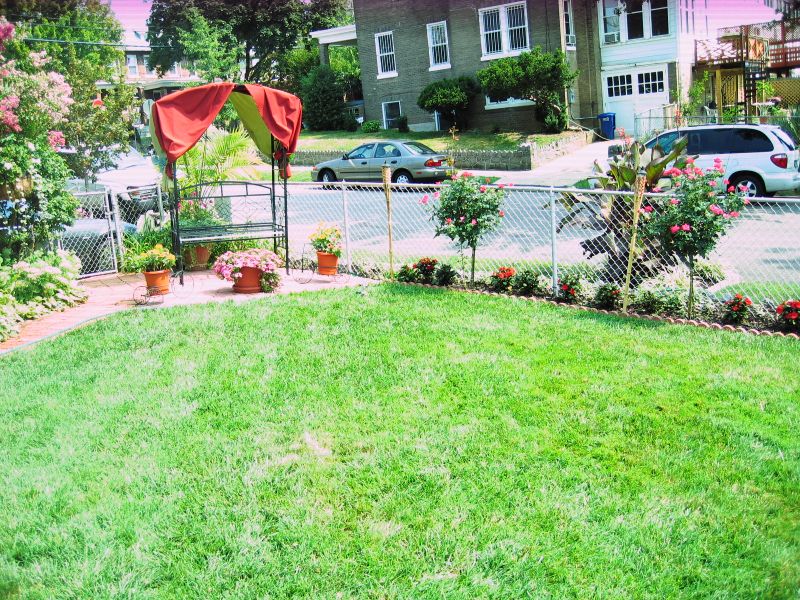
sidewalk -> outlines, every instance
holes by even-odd
[[[145,289],[143,274],[113,274],[84,279],[81,284],[88,294],[86,303],[58,312],[50,313],[39,319],[23,322],[20,327],[20,334],[0,343],[0,356],[7,351],[80,327],[92,321],[126,309],[140,308],[134,301],[135,296],[141,296]],[[233,292],[231,283],[220,279],[212,271],[186,272],[183,288],[173,279],[172,291],[168,295],[152,297],[145,307],[162,307],[228,301],[240,302],[266,298],[268,294],[237,294]],[[360,286],[375,283],[371,280],[347,275],[336,282],[329,277],[315,275],[310,281],[301,283],[296,280],[296,271],[288,276],[283,274],[281,286],[276,293],[284,294],[335,288]]]

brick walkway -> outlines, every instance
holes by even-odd
[[[0,353],[79,327],[89,321],[131,308],[138,308],[133,297],[140,296],[144,290],[144,277],[140,274],[120,274],[94,277],[80,282],[89,295],[85,303],[61,312],[51,313],[37,320],[23,322],[20,327],[20,334],[0,343]],[[221,280],[211,271],[186,273],[183,288],[174,280],[171,294],[152,298],[145,306],[160,307],[228,301],[242,302],[265,297],[265,294],[233,294],[231,283]],[[347,277],[337,282],[328,277],[315,275],[310,281],[304,282],[307,277],[298,277],[295,271],[289,277],[284,274],[282,284],[277,293],[283,294],[372,284],[374,281],[356,277]]]

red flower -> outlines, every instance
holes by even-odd
[[[561,289],[565,291],[569,289],[567,288],[570,287],[566,284],[562,284]]]
[[[785,305],[783,304],[782,304],[777,307],[776,312],[780,315],[782,315],[785,309]]]
[[[796,312],[792,312],[787,315],[790,320],[795,320],[799,318],[800,317],[800,313]]]
[[[745,304],[748,306],[752,305],[752,303],[751,299],[747,298],[745,300]]]

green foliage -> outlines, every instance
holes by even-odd
[[[516,274],[512,281],[512,291],[516,294],[527,297],[534,296],[547,296],[552,293],[551,280],[541,273],[531,269],[524,269]]]
[[[361,128],[362,133],[378,133],[381,129],[381,125],[380,121],[376,120],[367,120],[362,123]]]
[[[204,183],[212,183],[240,177],[251,179],[257,179],[257,168],[265,165],[251,139],[243,128],[240,127],[232,131],[225,131],[213,128],[209,129],[205,137],[182,157],[179,162],[179,168],[182,175],[180,182],[182,187]]]
[[[433,193],[433,203],[427,194],[419,201],[429,207],[436,237],[444,235],[459,245],[461,249],[468,247],[472,252],[470,275],[470,282],[474,283],[476,249],[481,239],[498,228],[505,214],[501,208],[504,197],[504,191],[502,186],[493,187],[485,184],[483,179],[465,171],[458,175],[454,175],[444,183],[441,192]]]
[[[405,133],[409,132],[408,117],[405,115],[400,115],[396,120],[398,132]]]
[[[301,97],[303,102],[303,119],[311,130],[327,130],[346,129],[346,121],[344,95],[344,91],[341,83],[332,69],[325,65],[317,65],[302,81]]]
[[[633,311],[648,314],[670,316],[684,316],[686,309],[688,292],[686,288],[678,285],[664,283],[659,280],[652,280],[644,282],[636,288],[630,306]]]
[[[710,74],[707,70],[701,78],[695,79],[692,83],[688,91],[688,102],[684,108],[684,113],[688,116],[699,116],[705,103],[706,92]]]
[[[265,293],[272,293],[279,288],[281,281],[281,274],[276,270],[274,271],[270,271],[262,272],[260,279],[261,290]]]
[[[192,62],[197,73],[207,82],[212,82],[217,78],[227,81],[237,81],[239,76],[238,43],[234,35],[230,23],[224,20],[212,22],[206,19],[196,7],[191,7],[183,13],[186,20],[185,26],[178,27],[178,39],[181,52],[185,60]]]
[[[718,263],[708,261],[696,260],[694,267],[694,274],[700,282],[707,286],[712,286],[725,280],[726,276],[723,266]]]
[[[128,258],[127,264],[131,271],[136,272],[148,272],[165,270],[174,267],[176,263],[176,257],[166,248],[160,244],[156,244],[155,246],[139,254],[133,255]]]
[[[800,332],[800,300],[792,299],[781,303],[776,309],[779,327],[788,331],[795,332]]]
[[[168,226],[157,228],[147,226],[140,232],[125,234],[123,243],[125,248],[124,261],[121,269],[126,272],[135,272],[137,269],[131,259],[153,248],[157,245],[161,245],[168,248],[171,244],[171,230]]]
[[[444,263],[440,263],[437,268],[434,274],[433,281],[435,285],[446,287],[455,283],[458,278],[458,273],[451,265]]]
[[[467,127],[467,114],[470,103],[480,89],[473,78],[465,76],[455,79],[445,79],[427,85],[421,92],[417,100],[417,104],[421,109],[432,113],[436,111],[456,123],[459,128],[463,129]]]
[[[558,281],[558,299],[563,302],[572,303],[580,301],[583,290],[584,281],[577,273],[568,271],[562,274]]]
[[[594,297],[591,303],[595,308],[607,310],[617,310],[621,304],[621,291],[619,286],[614,283],[604,283],[597,287]]]
[[[403,283],[415,283],[419,282],[419,272],[410,264],[403,264],[397,273],[396,276],[397,281]]]
[[[513,287],[513,282],[517,271],[513,267],[505,266],[501,266],[498,270],[492,273],[489,278],[487,284],[490,290],[495,292],[510,293]]]
[[[148,24],[148,39],[152,48],[150,64],[163,73],[176,63],[187,58],[181,43],[181,32],[191,29],[187,8],[191,5],[215,29],[225,28],[226,34],[219,37],[227,48],[228,30],[237,43],[230,47],[230,60],[244,63],[243,81],[266,82],[277,81],[285,70],[283,62],[289,53],[307,39],[310,31],[343,24],[344,4],[343,0],[315,0],[311,2],[279,0],[252,0],[248,2],[237,0],[188,0],[187,6],[177,7],[173,0],[153,0]]]
[[[739,325],[747,321],[752,310],[752,300],[740,293],[738,293],[724,302],[724,308],[723,319],[726,323],[730,323]]]
[[[334,225],[328,226],[321,222],[312,234],[309,239],[313,248],[318,252],[333,254],[340,258],[342,251],[342,233],[338,226]]]
[[[561,132],[566,127],[568,120],[567,107],[565,101],[565,90],[573,83],[577,76],[577,72],[571,69],[564,53],[560,51],[545,52],[539,46],[528,52],[523,52],[519,56],[503,58],[492,61],[491,64],[477,73],[478,80],[485,93],[493,100],[504,100],[508,98],[527,99],[535,103],[538,117],[543,123],[547,132]]]

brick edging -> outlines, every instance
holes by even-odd
[[[430,284],[402,282],[393,282],[401,285],[445,290],[497,297],[522,299],[526,301],[539,302],[582,311],[625,318],[684,325],[720,331],[737,332],[752,335],[775,337],[783,337],[791,339],[800,340],[800,335],[796,333],[788,333],[772,330],[749,328],[741,326],[725,325],[698,320],[672,317],[667,317],[626,312],[621,310],[615,311],[602,309],[576,304],[572,304],[546,298],[522,296],[482,290],[441,286]]]

